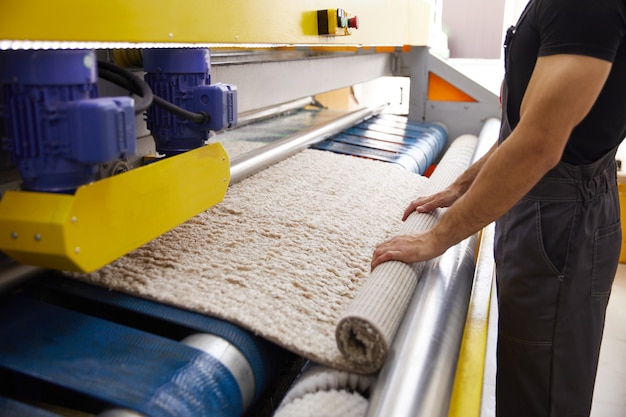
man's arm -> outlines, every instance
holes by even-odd
[[[375,249],[371,266],[373,270],[380,263],[390,260],[409,262],[424,261],[440,255],[453,245],[473,234],[505,213],[529,191],[550,169],[557,165],[573,128],[586,116],[599,94],[612,67],[610,62],[590,57],[575,55],[554,55],[538,58],[521,106],[519,123],[506,141],[499,146],[484,163],[468,190],[444,214],[433,228],[423,233],[398,236],[381,244]]]

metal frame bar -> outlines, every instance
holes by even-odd
[[[348,53],[288,61],[267,61],[251,62],[243,64],[227,63],[212,66],[211,74],[212,82],[222,82],[236,85],[238,94],[238,112],[241,113],[276,105],[376,79],[380,77],[394,75],[392,70],[395,53],[367,53],[349,54]]]
[[[401,61],[396,75],[407,76],[411,78],[411,87],[409,111],[409,119],[417,121],[441,122],[448,128],[449,138],[453,139],[464,134],[478,135],[485,121],[491,118],[500,118],[499,97],[452,67],[436,56],[430,53],[428,47],[413,47],[410,52],[401,54]],[[437,75],[474,98],[477,102],[458,102],[432,101],[428,100],[428,75],[430,71]]]

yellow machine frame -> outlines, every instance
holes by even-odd
[[[430,2],[407,0],[344,0],[337,2],[310,0],[289,1],[271,0],[258,1],[240,0],[187,0],[183,2],[171,0],[68,0],[61,1],[34,0],[6,1],[0,7],[0,40],[25,41],[46,41],[65,42],[164,43],[267,44],[331,44],[335,43],[406,45],[425,45],[428,39],[430,15]],[[317,31],[317,10],[341,8],[351,15],[359,17],[360,27],[348,36],[318,36]]]

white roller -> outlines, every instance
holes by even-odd
[[[303,373],[283,399],[274,417],[301,417],[305,416],[316,417],[364,417],[368,402],[369,392],[375,381],[374,376],[365,376],[337,370],[319,365],[314,365]]]

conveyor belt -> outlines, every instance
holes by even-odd
[[[411,122],[405,117],[387,114],[383,114],[376,117],[368,119],[346,130],[341,133],[315,145],[314,148],[344,154],[364,157],[396,164],[407,170],[422,175],[439,156],[446,144],[447,138],[445,127],[439,124]]]
[[[0,316],[6,318],[0,324],[0,372],[2,379],[22,382],[11,387],[3,387],[13,396],[30,400],[51,401],[43,392],[62,392],[61,397],[78,396],[91,403],[92,411],[115,407],[134,410],[149,416],[240,416],[251,401],[256,400],[276,373],[279,349],[264,340],[223,321],[129,296],[57,276],[42,279],[40,284],[7,299],[0,306]],[[233,359],[225,354],[207,353],[174,340],[198,333],[213,335],[234,347],[240,352],[249,368],[248,374],[241,375],[242,359]]]
[[[110,321],[167,337],[182,338],[195,332],[206,333],[220,337],[239,349],[253,370],[253,377],[260,382],[255,385],[252,395],[255,399],[259,397],[267,381],[271,380],[275,374],[277,365],[276,356],[279,350],[274,346],[263,339],[228,323],[204,315],[116,292],[78,281],[58,276],[51,280],[42,280],[40,285],[28,292],[34,298],[43,298],[52,303],[57,304]]]
[[[72,392],[77,392],[105,403],[135,410],[150,416],[189,416],[206,415],[206,408],[216,415],[240,415],[242,411],[242,399],[234,377],[213,357],[197,350],[166,339],[155,337],[139,331],[23,297],[18,297],[4,304],[0,311],[3,316],[15,318],[0,327],[1,349],[1,365],[9,375],[23,377],[26,382],[32,378]]]

